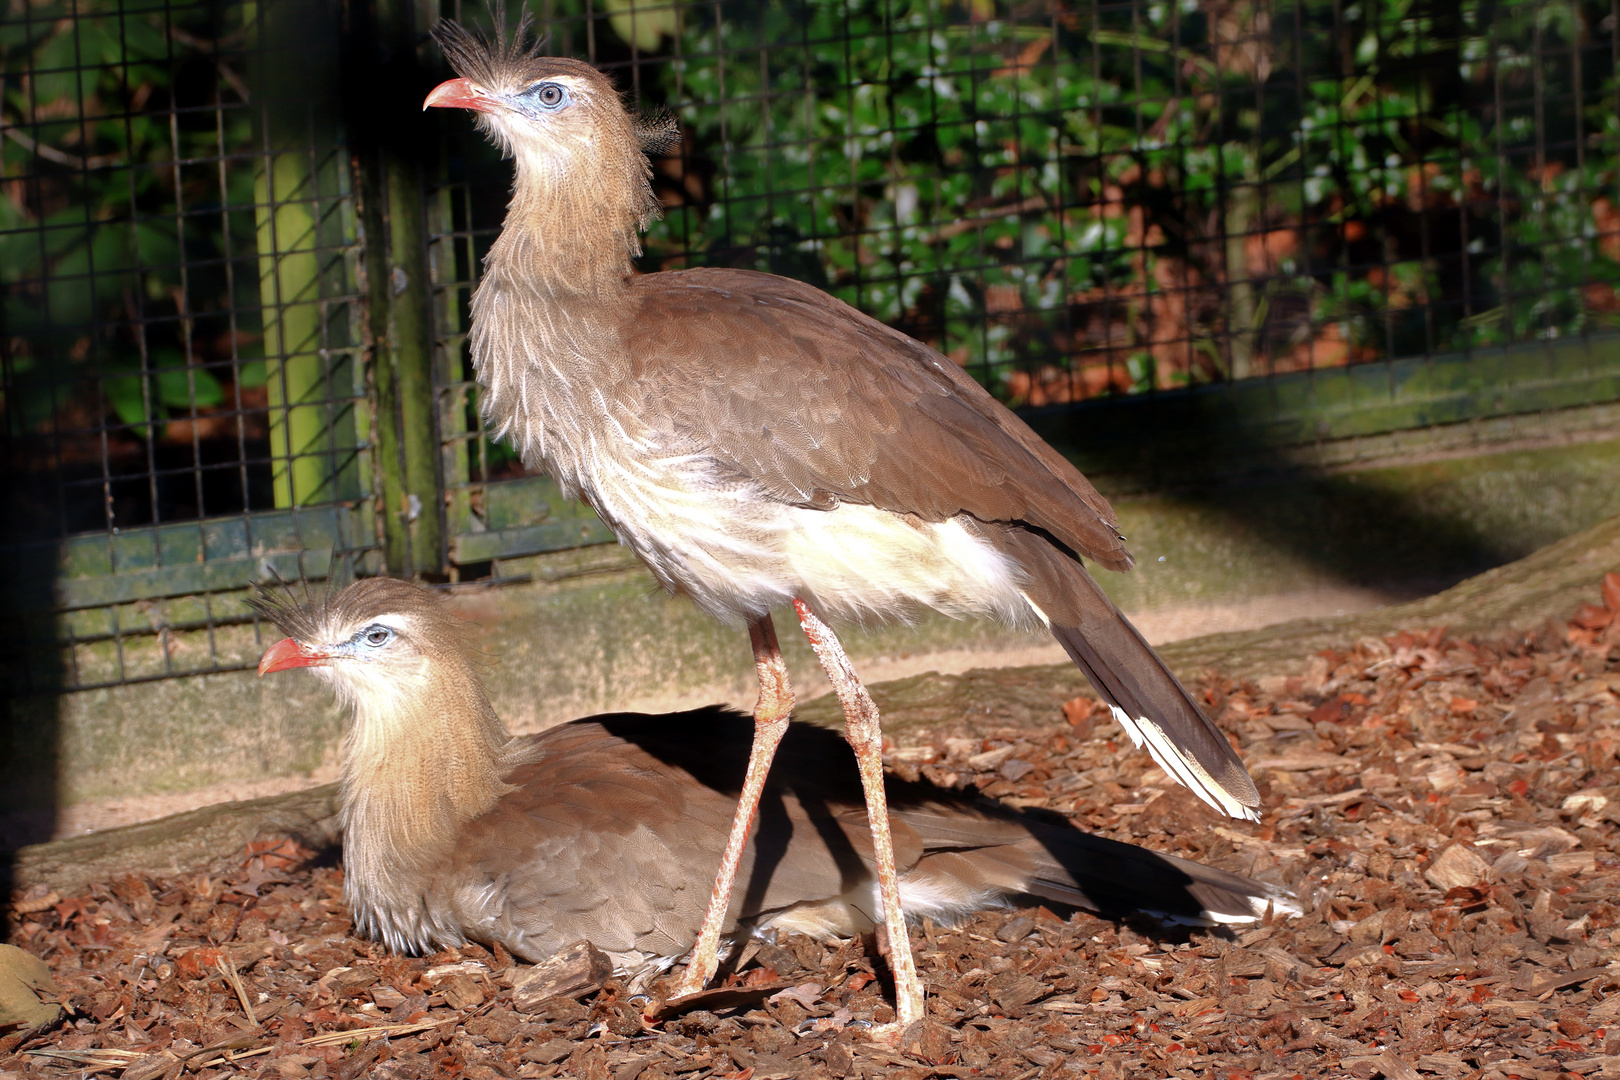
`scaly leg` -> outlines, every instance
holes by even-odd
[[[855,752],[864,789],[889,942],[889,959],[896,987],[896,1022],[890,1034],[901,1032],[924,1015],[924,991],[916,970],[900,900],[895,857],[886,802],[881,755],[882,743],[879,714],[873,700],[861,684],[834,634],[801,599],[793,600],[804,632],[828,675],[845,712],[847,738]]]
[[[725,924],[736,873],[752,827],[772,758],[786,731],[795,699],[769,613],[750,623],[749,629],[760,689],[754,715],[756,727],[743,789],[699,936],[674,996],[678,998],[700,992],[714,975],[718,965],[719,940]]]

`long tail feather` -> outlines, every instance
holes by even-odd
[[[1285,889],[1202,864],[1070,829],[1042,829],[1018,844],[965,851],[942,852],[925,857],[907,878],[974,884],[1005,896],[1025,894],[1111,916],[1142,912],[1177,922],[1202,925],[1250,923],[1272,912],[1285,915],[1300,913],[1300,903]]]
[[[954,805],[933,801],[912,804],[899,789],[894,818],[915,835],[926,853],[906,877],[914,896],[961,897],[956,906],[969,911],[968,897],[1031,895],[1113,916],[1142,911],[1177,921],[1202,924],[1252,922],[1270,910],[1283,914],[1299,914],[1299,903],[1288,890],[1206,865],[1091,834],[1071,826],[985,804]]]
[[[1086,676],[1137,746],[1145,746],[1158,764],[1212,806],[1233,817],[1258,821],[1260,798],[1251,778],[1225,736],[1210,722],[1154,650],[1112,602],[1078,560],[1044,535],[1016,528],[999,529],[994,540],[1017,561],[1028,576],[1028,597],[1055,637]]]

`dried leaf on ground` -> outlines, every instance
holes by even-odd
[[[40,1037],[0,1036],[0,1070],[35,1076],[431,1077],[589,1076],[625,1080],[712,1076],[1170,1077],[1468,1077],[1472,1080],[1614,1075],[1620,1040],[1620,578],[1611,577],[1567,623],[1505,640],[1458,640],[1434,629],[1345,642],[1296,668],[1247,682],[1209,671],[1193,690],[1253,766],[1267,812],[1257,825],[1203,816],[1102,711],[1073,702],[1041,722],[997,730],[946,720],[894,752],[895,768],[1069,818],[1084,828],[1297,888],[1307,913],[1249,928],[1198,930],[1039,908],[980,914],[951,929],[926,923],[913,938],[930,995],[928,1023],[892,1049],[863,1038],[862,1025],[892,1019],[882,961],[863,941],[829,947],[791,936],[760,950],[731,988],[647,1031],[640,1020],[645,1003],[618,980],[516,1008],[510,959],[473,947],[406,959],[350,935],[339,869],[274,837],[253,847],[231,874],[132,875],[67,896],[16,896],[11,943],[46,961],[71,1015]]]

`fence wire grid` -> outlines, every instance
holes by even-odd
[[[1592,333],[1619,319],[1620,211],[1616,201],[1616,8],[1612,3],[1194,0],[1116,3],[944,3],[660,4],[623,0],[586,15],[545,7],[540,29],[557,52],[585,56],[614,73],[645,109],[669,109],[682,120],[682,152],[655,164],[665,215],[647,238],[644,269],[742,265],[808,280],[946,352],[1011,405],[1037,406]],[[439,238],[466,249],[439,263],[450,297],[445,345],[453,352],[480,256],[498,230],[506,171],[483,160],[461,135],[449,156],[481,174],[453,197]],[[508,450],[486,446],[475,456],[493,478],[516,470]]]
[[[602,65],[636,105],[680,118],[681,149],[653,164],[664,215],[646,238],[643,271],[712,264],[751,267],[805,279],[939,348],[1012,406],[1043,407],[1407,360],[1598,336],[1620,322],[1619,0],[1021,0],[804,0],[788,3],[537,0],[533,14],[550,50]],[[381,184],[356,140],[353,62],[379,9],[365,0],[16,0],[0,17],[0,483],[6,498],[6,609],[35,614],[8,627],[24,663],[13,689],[79,688],[247,665],[258,645],[237,598],[251,580],[324,576],[334,559],[396,561],[390,535],[421,518],[442,524],[407,567],[464,579],[498,571],[502,560],[611,539],[597,521],[482,435],[465,346],[468,301],[504,210],[510,170],[457,113],[421,118],[419,202],[366,208]],[[392,365],[381,275],[409,283],[368,222],[425,221],[432,316],[426,421],[431,487],[392,491],[409,453],[386,442],[378,379]],[[483,6],[425,0],[411,11],[421,85],[448,74],[424,32],[440,15],[487,27]]]
[[[14,4],[0,19],[0,45],[5,49],[0,211],[1,350],[7,606],[25,615],[61,612],[52,625],[21,619],[11,688],[98,686],[245,665],[254,643],[225,647],[220,628],[249,621],[238,597],[250,580],[280,571],[299,578],[305,549],[362,544],[366,531],[333,520],[333,504],[363,496],[364,394],[353,268],[357,247],[342,132],[323,111],[336,84],[335,45],[325,57],[278,28],[300,5],[273,12],[247,5],[129,0]],[[325,511],[304,520],[298,508],[322,504]]]

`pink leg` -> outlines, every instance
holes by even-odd
[[[893,1033],[900,1032],[924,1016],[924,991],[915,966],[900,900],[893,844],[886,802],[881,756],[882,742],[879,714],[873,700],[861,684],[834,634],[803,601],[795,598],[794,605],[807,638],[828,675],[845,712],[846,737],[855,751],[864,789],[889,942],[889,958],[896,986],[896,1022]]]
[[[701,991],[717,970],[719,940],[727,919],[727,914],[737,869],[756,815],[763,787],[775,752],[786,731],[795,699],[769,613],[750,623],[749,628],[760,688],[754,715],[756,727],[743,789],[699,936],[674,997],[679,998]]]

